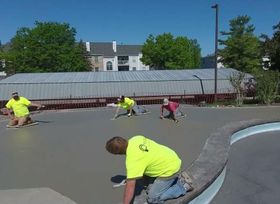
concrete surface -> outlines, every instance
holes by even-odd
[[[230,150],[230,154],[226,173],[226,177],[221,189],[210,204],[225,204],[223,203],[232,204],[252,204],[259,203],[263,204],[278,203],[280,199],[280,181],[279,177],[280,163],[280,131],[276,131],[274,132],[270,132],[259,134],[253,136],[239,141],[232,146]]]
[[[3,204],[77,204],[68,198],[50,189],[46,188],[37,188],[35,189],[21,189],[5,190],[1,190],[0,193],[0,203]]]
[[[146,106],[152,113],[144,116],[128,118],[124,117],[117,120],[109,120],[114,114],[115,109],[109,108],[53,113],[46,113],[35,115],[34,119],[40,121],[40,125],[16,130],[5,129],[5,122],[0,122],[0,160],[1,164],[0,179],[0,190],[29,188],[48,187],[68,197],[79,204],[98,203],[118,203],[122,200],[123,188],[113,189],[112,184],[125,176],[124,157],[111,155],[105,151],[104,147],[107,140],[112,137],[118,135],[129,138],[134,135],[142,134],[170,147],[176,150],[184,162],[183,167],[188,167],[199,155],[208,136],[218,128],[230,122],[253,119],[275,119],[279,118],[280,107],[231,108],[203,108],[184,106],[182,110],[188,114],[178,125],[171,121],[159,119],[159,106]]]

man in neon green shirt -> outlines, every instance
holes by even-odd
[[[7,102],[6,107],[7,108],[2,109],[2,111],[4,114],[8,114],[10,120],[8,125],[11,126],[22,126],[29,123],[32,123],[32,121],[30,117],[30,113],[28,109],[29,106],[34,106],[38,108],[45,107],[40,104],[33,103],[31,102],[27,99],[25,97],[19,96],[17,92],[13,92],[12,94],[12,98]],[[14,115],[11,114],[11,111],[13,111]]]
[[[176,153],[176,152],[169,148],[145,137],[141,135],[137,135],[128,140],[121,137],[114,137],[107,141],[106,146],[107,151],[114,154],[126,155],[126,174],[127,172],[126,184],[123,203],[128,204],[133,200],[136,182],[136,180],[144,176],[147,176],[155,179],[149,188],[147,192],[148,195],[147,200],[148,203],[162,203],[166,200],[176,198],[185,194],[193,189],[189,181],[188,175],[184,171],[180,176],[179,173],[181,166],[181,160]]]
[[[126,110],[127,110],[127,115],[129,118],[132,114],[137,115],[144,114],[148,112],[147,110],[142,107],[138,106],[136,102],[134,100],[124,96],[120,96],[117,100],[118,100],[117,105],[117,109],[115,113],[114,119],[116,119],[118,116],[118,114],[120,107]]]

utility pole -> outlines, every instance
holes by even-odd
[[[215,67],[214,67],[215,69],[214,82],[215,80],[214,84],[215,82],[214,89],[214,101],[216,104],[217,100],[217,68],[218,52],[218,18],[219,6],[220,5],[216,4],[211,7],[211,8],[215,9],[216,13],[216,17],[215,30]]]

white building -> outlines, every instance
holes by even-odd
[[[149,70],[149,66],[144,65],[141,61],[142,53],[141,54],[142,45],[117,45],[116,41],[111,42],[86,42],[86,48],[92,69],[92,71],[128,71],[145,70]]]

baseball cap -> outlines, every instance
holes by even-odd
[[[164,98],[163,103],[163,105],[168,105],[169,101],[167,98]]]
[[[12,96],[18,96],[18,92],[12,92]]]

